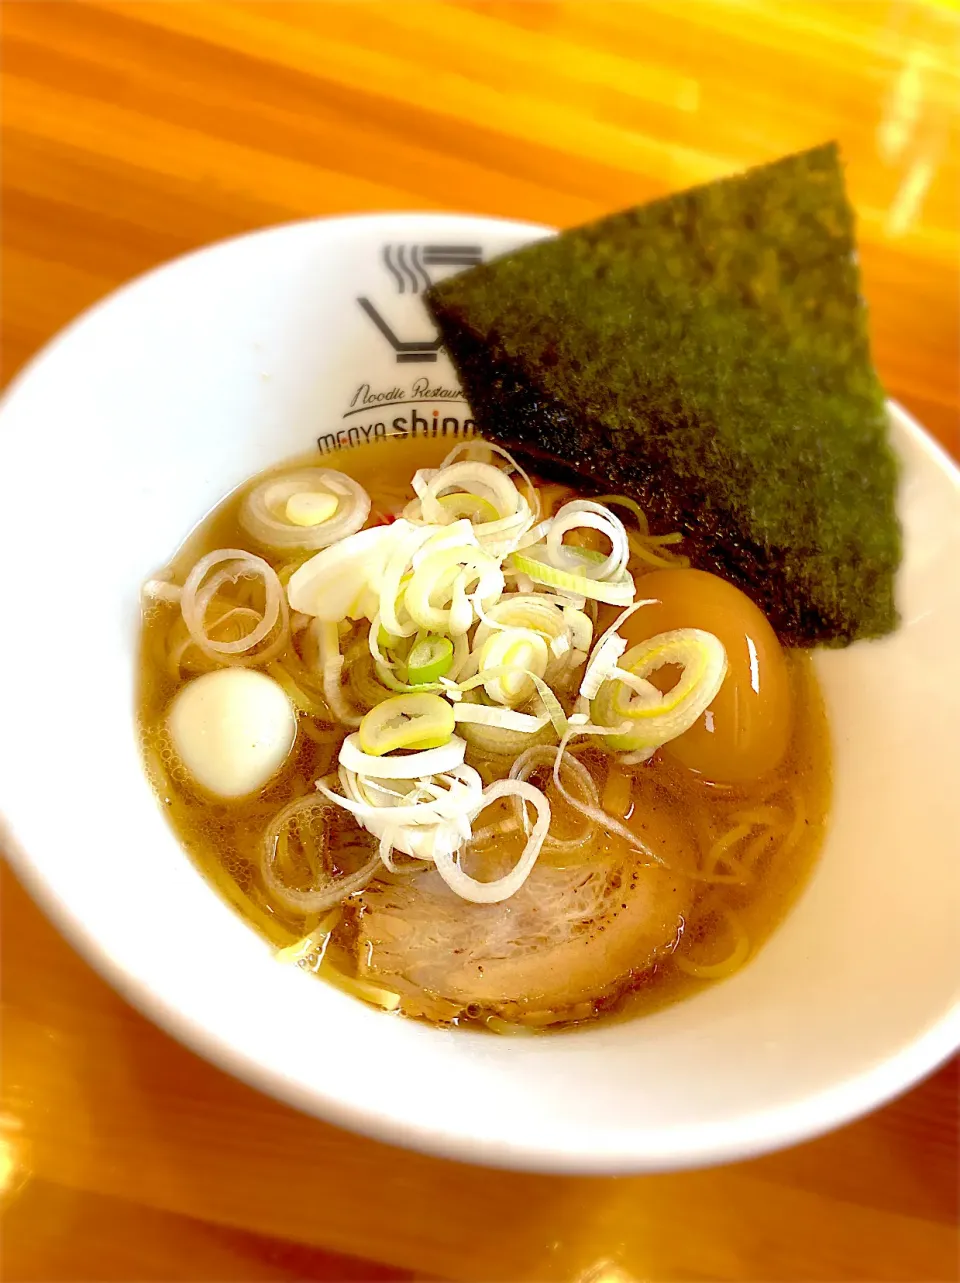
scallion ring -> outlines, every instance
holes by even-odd
[[[358,734],[360,747],[365,754],[377,757],[402,749],[423,750],[437,748],[449,742],[454,730],[454,711],[452,705],[440,696],[432,693],[399,694],[381,702],[365,714],[360,723]]]
[[[407,658],[407,680],[412,685],[420,685],[437,681],[442,676],[448,675],[453,663],[454,649],[453,642],[446,636],[428,635],[416,640]]]

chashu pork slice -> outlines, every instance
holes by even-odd
[[[495,1014],[510,1020],[540,1024],[586,1014],[580,1007],[614,998],[677,946],[693,894],[694,882],[677,868],[692,868],[693,851],[685,831],[665,809],[650,799],[639,827],[646,844],[674,866],[669,869],[621,843],[601,845],[594,858],[569,868],[556,868],[541,859],[520,891],[501,904],[481,905],[467,902],[451,891],[434,870],[369,886],[360,898],[359,943],[360,976],[400,992],[405,1012],[437,1020],[451,1020],[462,1014]]]

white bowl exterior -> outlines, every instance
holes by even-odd
[[[142,774],[133,715],[139,585],[225,492],[254,472],[325,438],[327,446],[390,429],[396,415],[464,421],[464,402],[432,394],[458,390],[448,359],[403,361],[356,300],[366,297],[395,336],[424,350],[433,333],[413,284],[430,247],[475,245],[487,258],[546,230],[461,217],[388,215],[292,225],[221,244],[148,275],[96,307],[47,348],[10,390],[0,412],[0,542],[6,551],[4,627],[0,636],[0,811],[14,862],[42,902],[107,976],[153,1018],[221,1066],[302,1108],[379,1137],[474,1161],[580,1172],[651,1170],[738,1158],[815,1134],[879,1103],[913,1082],[957,1046],[960,794],[960,489],[955,468],[896,405],[890,410],[894,441],[904,463],[901,502],[907,552],[899,581],[904,623],[891,638],[817,656],[834,736],[835,804],[824,855],[798,905],[753,962],[732,979],[650,1017],[531,1041],[453,1034],[379,1014],[271,958],[270,950],[216,895],[180,850]],[[50,692],[65,696],[56,713],[60,745],[50,747]],[[391,413],[357,393],[392,395]]]

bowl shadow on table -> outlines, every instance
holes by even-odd
[[[58,934],[4,866],[2,876],[4,1109],[16,1126],[28,1178],[7,1215],[28,1239],[30,1223],[55,1225],[60,1207],[60,1243],[76,1234],[74,1261],[96,1252],[96,1226],[124,1220],[132,1254],[165,1236],[183,1244],[204,1242],[207,1264],[195,1275],[182,1263],[178,1278],[237,1276],[256,1278],[391,1279],[432,1276],[484,1280],[578,1278],[612,1263],[634,1278],[804,1279],[849,1277],[921,1280],[956,1277],[958,1061],[954,1061],[898,1103],[850,1127],[794,1149],[722,1169],[632,1178],[559,1177],[487,1170],[398,1150],[301,1115],[215,1069],[150,1024],[108,987]],[[872,1242],[867,1265],[860,1244],[865,1235]],[[92,1261],[93,1274],[106,1279],[102,1262]]]

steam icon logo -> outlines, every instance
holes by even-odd
[[[457,246],[427,245],[396,246],[387,244],[382,248],[381,259],[397,286],[398,293],[403,294],[409,292],[415,294],[430,288],[434,281],[427,269],[431,267],[470,267],[482,262],[482,247],[469,245]]]
[[[432,283],[423,263],[421,247],[417,245],[410,247],[385,245],[381,253],[382,261],[396,284],[399,294],[410,292],[415,294],[430,287]]]
[[[458,269],[477,265],[482,262],[482,248],[475,245],[386,245],[381,250],[381,260],[394,283],[399,295],[416,295],[430,288],[436,277],[446,274],[445,269]],[[418,363],[435,362],[442,342],[439,338],[405,340],[400,337],[369,298],[358,296],[357,303],[393,349],[398,363]]]

